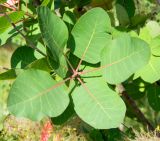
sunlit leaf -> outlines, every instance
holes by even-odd
[[[0,16],[0,34],[2,34],[5,30],[6,32],[7,28],[11,27],[12,26],[9,20],[9,19],[8,20],[6,16],[2,16],[1,18]],[[22,11],[18,11],[14,12],[10,13],[12,14],[8,14],[9,17],[12,21],[14,23],[20,21],[18,20],[22,20],[20,19],[24,16],[24,12]]]
[[[17,116],[31,118],[29,119],[35,120],[39,120],[46,116],[53,117],[60,116],[58,115],[62,114],[67,107],[69,103],[69,98],[67,94],[65,93],[63,85],[60,85],[54,80],[52,78],[47,72],[39,70],[30,69],[25,71],[19,75],[13,84],[10,91],[8,101],[8,108],[11,113]]]
[[[122,36],[112,40],[104,49],[102,52],[102,65],[101,63],[103,70],[103,75],[107,82],[112,84],[116,84],[120,83],[124,81],[128,78],[134,73],[140,69],[148,63],[150,58],[150,49],[147,43],[137,38],[131,37],[128,35],[126,34]]]
[[[73,28],[72,32],[71,32],[73,37],[70,44],[69,48],[71,47],[73,54],[87,62],[92,63],[98,63],[100,60],[100,53],[103,48],[108,42],[109,39],[111,39],[111,37],[108,32],[110,32],[111,28],[110,21],[108,14],[103,9],[99,8],[92,8],[94,9],[90,10],[81,17],[78,21]]]
[[[106,129],[118,127],[123,121],[123,120],[125,113],[126,108],[124,103],[120,97],[115,92],[110,89],[102,78],[90,79],[88,77],[87,83],[85,83],[82,85],[76,88],[72,94],[73,101],[75,110],[79,117],[90,125],[97,129]]]
[[[139,78],[137,77],[141,77],[144,81],[151,83],[155,83],[154,82],[160,79],[160,57],[151,56],[149,63],[146,65],[141,69],[134,75],[134,79]]]
[[[160,56],[160,36],[156,36],[158,37],[153,38],[150,45],[151,47],[152,54],[156,56]]]

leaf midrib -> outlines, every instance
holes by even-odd
[[[101,106],[100,107],[101,110],[102,108],[102,110],[109,119],[111,120],[111,118],[105,110],[104,106],[102,105],[92,93],[89,89],[85,84],[82,84],[82,85],[84,88],[88,93],[95,102],[96,100],[97,105]]]

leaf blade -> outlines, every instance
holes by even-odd
[[[108,15],[105,11],[100,8],[93,8],[93,9],[89,11],[80,18],[73,28],[71,33],[73,37],[71,40],[71,50],[73,53],[75,55],[83,60],[88,62],[91,63],[98,63],[100,60],[100,52],[103,48],[105,43],[107,43],[108,40],[112,38],[110,36],[108,33],[111,29],[110,20]]]
[[[8,103],[8,108],[10,112],[17,116],[31,118],[29,119],[35,120],[39,120],[46,116],[55,117],[61,114],[67,107],[69,103],[69,99],[68,97],[63,90],[63,87],[50,77],[49,73],[39,70],[30,69],[25,71],[19,75],[13,84],[9,94]]]
[[[78,114],[80,118],[95,128],[100,129],[106,129],[118,127],[123,120],[125,113],[125,105],[121,99],[115,92],[110,89],[102,78],[96,78],[96,79],[88,81],[83,85],[82,85],[78,88],[75,89],[74,93],[72,93],[73,103],[74,101],[75,109],[76,113]],[[116,104],[114,103],[115,101],[116,103]]]
[[[147,44],[143,41],[137,38],[132,38],[126,34],[113,40],[109,43],[109,46],[106,46],[102,52],[102,67],[104,67],[103,71],[103,75],[107,82],[113,84],[117,84],[122,82],[129,78],[131,75],[147,64],[150,58],[150,49]]]

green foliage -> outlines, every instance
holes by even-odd
[[[7,28],[11,27],[11,23],[8,21],[7,17],[3,16],[1,17],[0,18],[0,28],[1,26],[0,30],[0,34],[6,31]],[[22,11],[18,11],[20,12],[14,12],[8,15],[8,16],[12,21],[14,23],[18,21],[24,16],[24,12]]]
[[[142,102],[147,101],[147,105],[152,108],[152,113],[160,111],[159,98],[160,60],[160,28],[159,24],[148,11],[145,13],[137,12],[140,10],[135,1],[131,0],[127,1],[119,0],[115,2],[111,0],[99,1],[83,0],[79,1],[75,0],[67,1],[52,1],[45,0],[32,2],[30,1],[20,3],[20,9],[10,13],[9,7],[4,9],[3,14],[0,18],[0,41],[1,45],[16,38],[20,35],[26,40],[12,53],[10,69],[0,74],[0,80],[15,79],[10,90],[7,104],[9,112],[18,117],[25,117],[34,120],[40,120],[46,117],[51,117],[54,124],[63,124],[77,114],[86,124],[93,128],[98,130],[89,130],[92,140],[114,140],[122,137],[119,129],[111,130],[111,128],[117,128],[121,125],[126,122],[125,118],[134,118],[136,115],[139,123],[141,119],[138,114],[131,110],[129,107],[135,108],[135,105],[126,101],[131,98],[137,102],[136,108],[146,109],[146,107],[141,108]],[[122,92],[123,97],[118,93],[122,91],[118,86],[119,84],[124,86],[128,94],[127,100]],[[143,125],[146,122],[142,121]],[[98,5],[101,7],[96,7]]]
[[[85,61],[94,64],[99,62],[100,60],[100,52],[109,41],[107,40],[111,39],[109,32],[111,32],[111,28],[110,21],[109,17],[105,11],[99,8],[94,8],[82,16],[79,20],[75,25],[71,33],[72,35],[71,42],[69,48],[71,45],[71,50],[73,53],[75,55]]]
[[[105,66],[103,74],[107,82],[111,83],[112,84],[116,84],[120,83],[124,81],[128,78],[139,69],[143,67],[143,66],[147,64],[150,58],[150,49],[147,44],[143,41],[137,38],[133,38],[128,36],[129,35],[120,35],[122,36],[115,39],[114,39],[106,46],[102,52],[102,67]]]
[[[86,80],[87,82],[85,86],[84,84],[79,87],[77,87],[73,93],[73,95],[72,97],[74,102],[75,108],[76,113],[80,116],[80,118],[92,126],[98,129],[103,129],[114,128],[121,123],[122,123],[124,117],[125,111],[125,106],[123,102],[117,94],[108,87],[106,85],[104,80],[100,78],[98,78],[91,80],[93,79]],[[87,103],[89,104],[84,104]],[[96,83],[96,87],[95,85]],[[115,103],[116,101],[116,105]]]
[[[55,117],[59,115],[65,110],[68,105],[69,101],[69,99],[67,95],[63,90],[63,86],[57,87],[55,90],[56,84],[57,82],[51,78],[51,77],[48,72],[38,70],[30,69],[25,71],[19,75],[14,83],[11,88],[8,100],[8,107],[11,113],[18,116],[22,116],[27,117],[33,120],[39,120],[43,118],[45,116]],[[21,107],[21,110],[19,110],[19,107]]]

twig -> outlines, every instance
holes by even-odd
[[[45,54],[40,50],[27,38],[17,27],[12,21],[10,17],[5,13],[7,12],[3,12],[5,16],[8,20],[10,23],[14,28],[26,41],[27,42],[29,43],[30,47],[34,49],[41,54],[46,57],[46,54]],[[1,11],[1,6],[0,9]]]
[[[0,66],[0,69],[5,70],[11,70],[9,68],[2,66]]]
[[[117,86],[119,93],[121,93],[127,104],[130,106],[134,113],[141,122],[146,126],[147,124],[147,126],[150,131],[154,131],[154,127],[153,126],[149,121],[144,115],[138,107],[134,100],[129,96],[124,87],[122,84],[121,84],[117,85]]]

